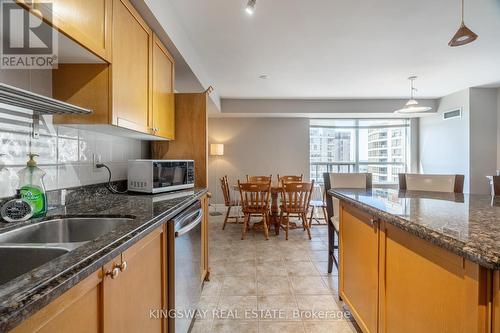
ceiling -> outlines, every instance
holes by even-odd
[[[413,73],[419,76],[416,85],[418,89],[417,98],[436,98],[472,86],[497,86],[500,81],[500,0],[466,0],[466,24],[480,36],[475,43],[456,48],[448,47],[447,43],[458,28],[460,21],[460,0],[364,0],[258,0],[255,15],[249,16],[243,11],[247,0],[169,0],[187,35],[194,46],[201,62],[215,88],[223,98],[295,98],[300,99],[317,98],[321,99],[350,98],[405,98],[409,92],[408,76]],[[263,73],[270,77],[265,80],[258,78]]]

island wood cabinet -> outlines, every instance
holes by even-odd
[[[493,285],[492,292],[493,296],[492,307],[492,332],[496,333],[500,333],[500,271],[497,270],[493,272]]]
[[[341,211],[340,226],[340,240],[339,244],[342,257],[340,261],[340,272],[342,272],[339,280],[341,297],[350,307],[357,320],[359,326],[366,332],[376,332],[378,321],[378,285],[379,235],[378,228],[374,219],[370,216],[361,211],[346,207]]]
[[[175,138],[174,73],[174,59],[159,39],[128,0],[105,0],[105,6],[112,2],[112,9],[108,15],[111,19],[107,31],[111,31],[110,46],[112,56],[107,64],[59,64],[59,68],[53,70],[52,77],[54,98],[93,110],[91,115],[59,115],[54,117],[54,123],[59,124],[86,125],[111,125],[170,140]]]
[[[458,333],[491,332],[491,288],[488,281],[491,281],[491,273],[478,265],[383,221],[379,221],[361,210],[342,202],[340,220],[340,296],[345,301],[363,332],[414,333]]]
[[[162,309],[166,303],[165,280],[165,240],[164,226],[153,231],[96,272],[92,274],[18,326],[11,332],[20,333],[42,333],[65,332],[85,333],[100,332],[106,333],[123,332],[166,332],[166,320],[150,318],[150,309]]]
[[[111,20],[113,0],[33,0],[32,8],[41,12],[44,18],[52,18],[50,23],[60,31],[72,39],[85,47],[106,61],[111,61]]]

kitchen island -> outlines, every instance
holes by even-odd
[[[328,191],[330,195],[340,200],[339,278],[339,295],[349,307],[362,330],[368,332],[500,332],[499,320],[500,218],[500,199],[482,195],[410,191],[400,191],[393,189],[374,188],[370,189],[337,189]]]

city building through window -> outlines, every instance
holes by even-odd
[[[398,173],[409,172],[410,142],[410,121],[406,119],[314,119],[310,121],[310,178],[316,182],[323,183],[323,172],[372,172],[374,183],[383,184],[394,184],[398,182]]]

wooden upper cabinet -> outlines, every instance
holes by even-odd
[[[173,140],[175,136],[174,59],[128,0],[54,0],[54,21],[69,31],[73,31],[72,36],[82,44],[92,45],[95,52],[101,47],[101,54],[105,54],[110,63],[102,64],[60,64],[58,69],[52,70],[53,97],[92,110],[91,115],[59,115],[54,117],[54,122],[58,124],[112,125],[147,134],[149,139],[164,139]],[[84,29],[85,33],[78,34],[78,28]],[[102,23],[95,18],[102,17]],[[95,13],[90,13],[95,8]]]
[[[112,45],[113,53],[111,69],[112,74],[112,124],[146,133],[152,134],[151,104],[152,70],[152,43],[153,35],[151,30],[128,0],[114,0],[113,4]]]
[[[116,258],[104,267],[104,272],[109,272],[104,281],[103,295],[104,309],[104,333],[120,332],[125,333],[146,332],[159,333],[166,328],[166,320],[162,319],[150,318],[150,310],[162,309],[165,304],[165,278],[164,263],[165,253],[163,228],[160,227],[145,237],[136,244],[122,253],[121,257]],[[110,273],[121,265],[122,270],[112,279]],[[125,262],[127,267],[122,266]]]
[[[348,304],[351,311],[363,332],[377,332],[378,326],[378,276],[379,244],[379,233],[377,223],[372,217],[360,211],[353,209],[348,206],[342,205],[340,220],[340,238],[339,242],[340,250],[340,295],[344,301]]]
[[[153,80],[153,106],[152,110],[153,126],[155,134],[164,138],[171,139],[175,139],[175,110],[174,87],[174,59],[156,35],[154,35],[153,42],[153,68],[152,72]]]
[[[41,11],[44,16],[51,10],[52,12],[52,25],[56,27],[62,32],[108,62],[111,60],[111,28],[112,0],[34,0],[33,8]]]

